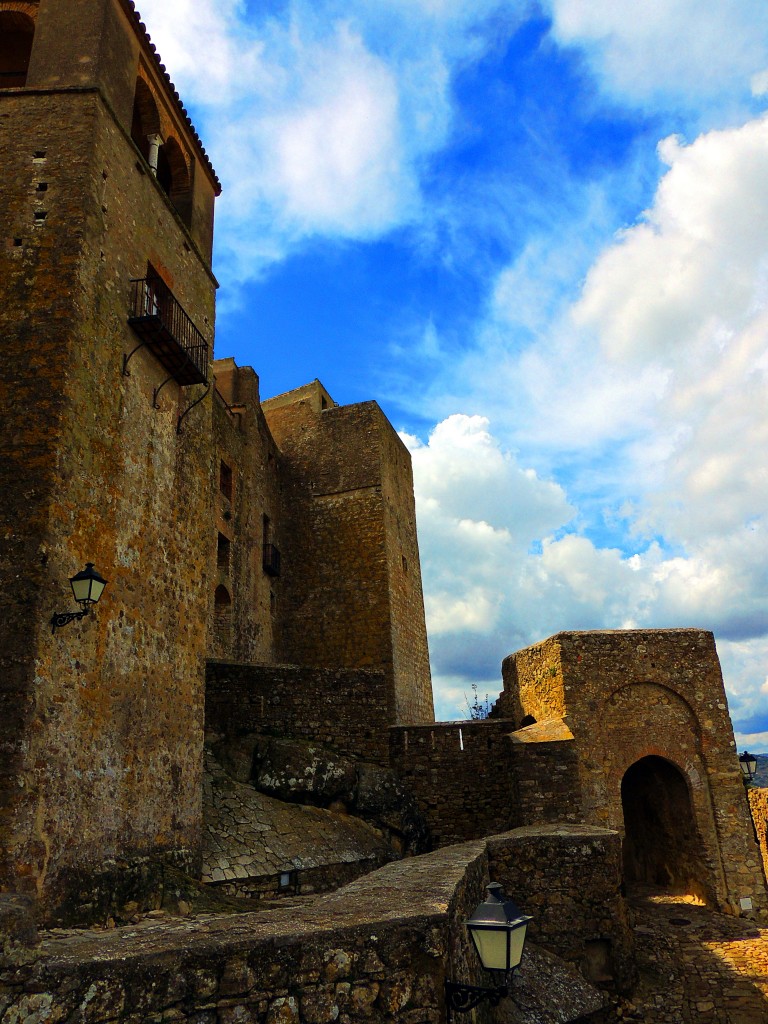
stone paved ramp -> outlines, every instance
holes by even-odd
[[[686,899],[667,896],[634,897],[630,902],[633,910],[641,983],[632,1000],[617,1012],[616,1019],[657,1024],[768,1024],[768,928],[760,928],[752,922],[723,915],[693,904]]]

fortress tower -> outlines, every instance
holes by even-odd
[[[129,0],[2,2],[0,6],[0,256],[2,267],[0,394],[0,659],[0,885],[37,896],[50,917],[88,915],[119,876],[126,893],[147,869],[146,856],[160,852],[194,868],[199,853],[201,756],[210,550],[210,400],[192,407],[210,384],[216,283],[210,266],[216,175]],[[50,614],[73,607],[67,580],[91,561],[109,582],[97,612],[51,635]]]
[[[45,921],[105,920],[112,907],[157,890],[164,861],[199,870],[207,658],[219,667],[208,675],[208,698],[218,717],[242,729],[244,706],[274,713],[275,686],[282,686],[296,713],[289,721],[278,707],[271,730],[322,716],[322,741],[385,761],[389,725],[432,720],[433,715],[409,454],[375,402],[339,408],[318,381],[261,405],[257,374],[227,358],[213,362],[215,291],[211,262],[216,175],[130,0],[0,0],[0,257],[2,264],[0,399],[0,890],[36,896]],[[91,561],[109,582],[96,613],[52,633],[51,614],[73,608],[67,580]],[[243,682],[237,693],[210,681],[222,668]],[[339,704],[338,679],[349,688],[349,699]]]

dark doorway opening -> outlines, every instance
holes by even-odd
[[[625,830],[623,853],[624,880],[628,888],[659,889],[672,893],[693,895],[709,903],[711,896],[707,870],[703,859],[701,838],[696,825],[687,783],[680,771],[666,759],[656,756],[648,756],[633,764],[622,779],[621,791]]]

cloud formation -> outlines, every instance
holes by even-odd
[[[765,511],[768,505],[766,394],[768,387],[768,193],[768,121],[761,116],[735,128],[704,133],[689,145],[670,139],[660,145],[667,166],[651,206],[635,225],[626,229],[593,261],[578,299],[554,321],[515,303],[515,285],[528,279],[518,264],[500,274],[478,348],[455,371],[469,384],[466,403],[499,409],[501,437],[452,417],[435,429],[429,444],[413,450],[417,495],[427,540],[425,570],[437,647],[452,630],[478,631],[463,609],[483,608],[484,634],[493,631],[499,660],[514,647],[561,629],[692,625],[714,630],[721,645],[734,718],[751,735],[768,730],[765,695],[757,691],[753,676],[766,677],[760,661],[768,652],[768,556]],[[522,446],[537,469],[528,482],[517,467],[513,502],[494,502],[493,530],[462,567],[454,554],[487,519],[478,492],[494,493],[516,464],[504,448]],[[536,341],[519,344],[520,316],[540,319]],[[446,694],[456,694],[457,666],[445,657]],[[611,517],[622,519],[619,545],[606,542]],[[494,480],[481,481],[475,474],[491,451]],[[577,472],[565,472],[561,456],[571,448]],[[431,565],[451,566],[450,576],[434,581]],[[439,493],[432,480],[450,481],[450,496]],[[525,509],[521,519],[504,510],[518,503]],[[503,419],[503,395],[515,412]],[[549,504],[532,500],[548,494]]]
[[[553,19],[553,35],[560,45],[578,47],[605,89],[625,101],[649,106],[670,104],[697,105],[703,101],[731,101],[753,77],[764,71],[768,36],[768,10],[762,0],[712,0],[704,5],[697,0],[667,0],[663,3],[628,4],[610,0],[548,0]]]
[[[255,276],[317,236],[343,241],[372,239],[419,218],[424,161],[444,146],[452,125],[451,76],[455,67],[480,57],[501,33],[510,34],[516,22],[510,14],[519,5],[501,0],[393,2],[385,5],[368,0],[307,2],[294,0],[277,15],[254,17],[240,0],[142,0],[142,11],[156,45],[197,117],[225,189],[219,204],[218,259],[230,284]],[[496,22],[491,32],[486,25],[493,12],[507,8],[503,31]],[[199,53],[205,46],[205,74],[201,76]]]

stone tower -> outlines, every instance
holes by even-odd
[[[1,0],[0,5],[0,256],[2,263],[0,394],[0,660],[0,887],[36,895],[47,920],[92,918],[116,884],[124,897],[151,884],[152,858],[160,854],[193,868],[199,856],[205,636],[209,582],[211,402],[202,401],[210,378],[216,281],[210,267],[216,174],[129,0]],[[67,580],[88,561],[93,562],[109,583],[96,613],[51,634],[50,615],[73,607]]]
[[[411,461],[409,452],[375,401],[339,407],[318,381],[262,403],[266,420],[282,456],[285,495],[284,506],[293,564],[287,581],[277,657],[302,665],[384,670],[389,724],[432,721],[434,717],[415,515]]]

